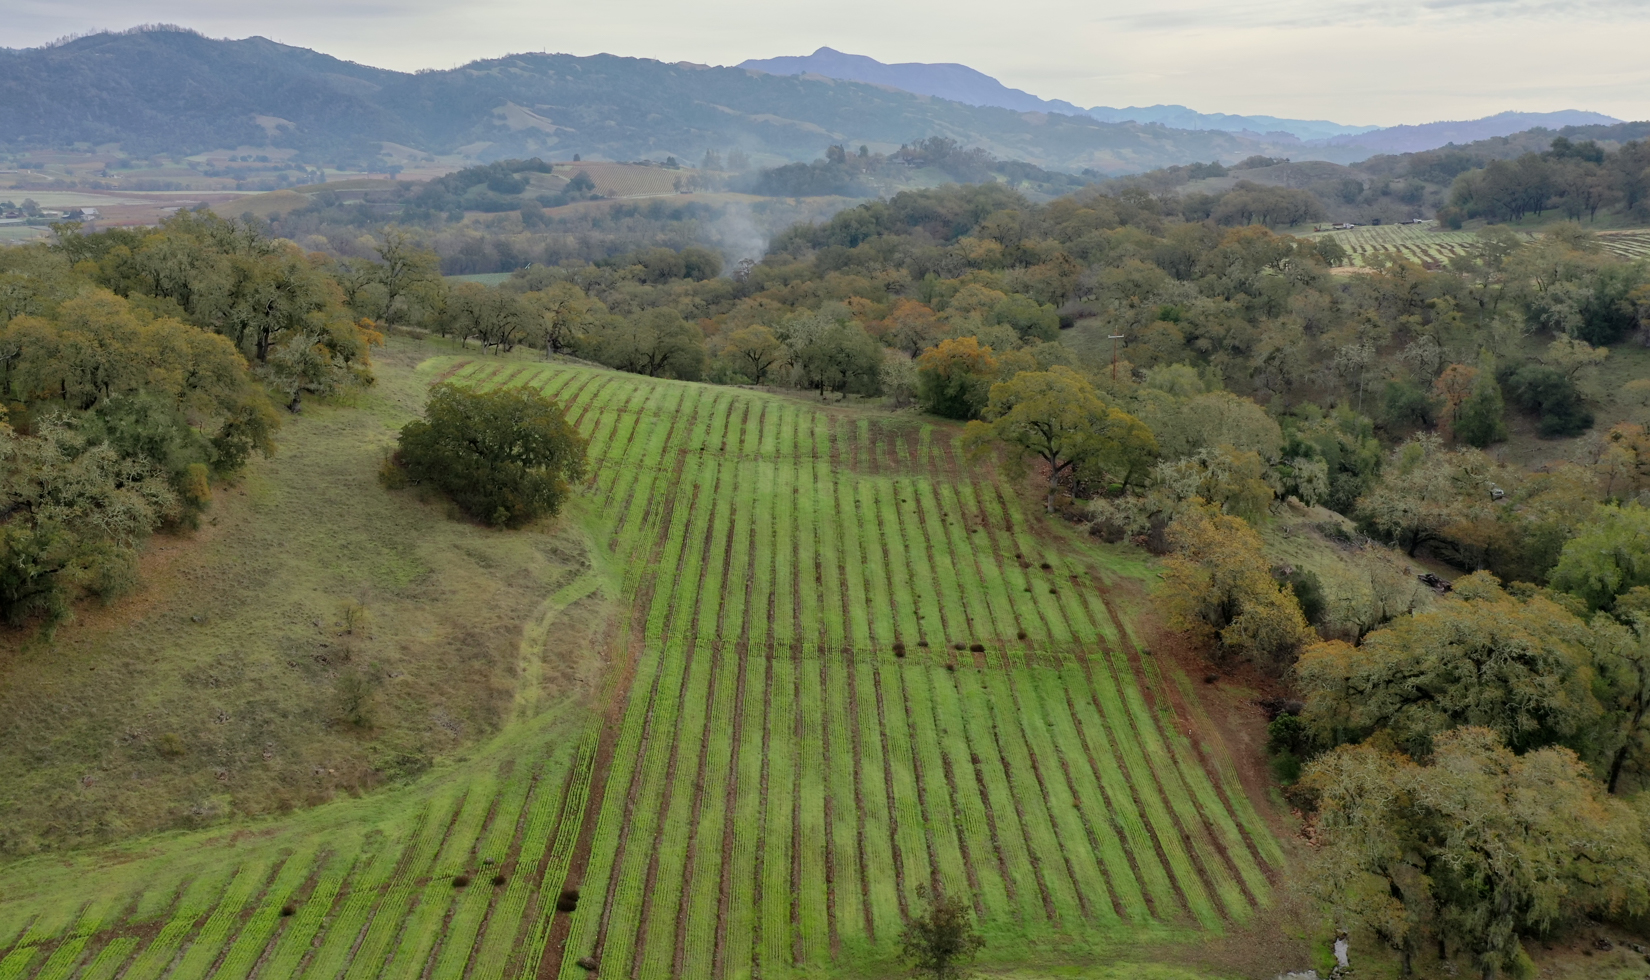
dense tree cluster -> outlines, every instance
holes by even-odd
[[[1480,168],[1465,170],[1453,179],[1449,209],[1439,215],[1444,222],[1459,228],[1462,219],[1481,217],[1498,221],[1515,221],[1556,208],[1572,220],[1595,219],[1601,209],[1619,207],[1626,212],[1639,215],[1650,202],[1650,142],[1627,142],[1611,152],[1592,140],[1576,142],[1559,135],[1545,152],[1530,152],[1509,160],[1490,160]]]
[[[371,380],[366,350],[378,335],[360,324],[328,268],[331,263],[207,214],[183,213],[155,229],[82,236],[65,227],[55,245],[0,250],[0,395],[6,410],[0,426],[0,616],[13,623],[36,619],[49,626],[64,618],[78,597],[115,595],[133,582],[136,545],[159,527],[192,524],[211,499],[213,482],[240,469],[253,452],[272,453],[278,420],[269,395],[296,409],[304,393],[326,393]]]

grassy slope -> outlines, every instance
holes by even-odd
[[[129,693],[165,701],[200,729],[217,723],[205,691],[300,704],[292,719],[316,751],[378,753],[377,744],[433,737],[462,701],[489,718],[518,718],[482,746],[451,752],[417,785],[224,830],[174,834],[60,860],[25,860],[0,872],[0,976],[30,978],[89,964],[127,976],[420,975],[531,975],[541,950],[556,955],[568,926],[587,939],[609,910],[654,939],[607,938],[648,977],[669,970],[678,922],[693,930],[731,907],[766,974],[785,973],[798,949],[806,971],[878,976],[890,968],[888,942],[932,852],[936,877],[980,876],[994,962],[1063,961],[1071,966],[1013,976],[1194,976],[1176,967],[1096,967],[1142,942],[1178,944],[1204,926],[1228,931],[1268,894],[1240,833],[1279,867],[1268,828],[1222,802],[1245,795],[1228,769],[1212,782],[1202,766],[1222,764],[1189,687],[1169,663],[1106,652],[1119,638],[1097,596],[1066,577],[1093,579],[1128,618],[1145,567],[1134,554],[1085,542],[979,479],[955,481],[949,434],[869,411],[819,411],[803,400],[484,358],[473,380],[564,387],[607,464],[556,535],[500,535],[441,519],[433,507],[376,488],[371,466],[425,383],[462,363],[445,357],[418,367],[410,345],[389,351],[382,390],[362,400],[365,411],[317,409],[287,432],[287,456],[247,478],[248,499],[215,512],[220,524],[153,573],[151,589],[79,625],[87,651],[145,642],[151,669]],[[376,621],[351,663],[396,657],[376,740],[329,721],[324,682],[280,680],[292,643],[343,644],[325,616],[365,582]],[[656,710],[637,697],[601,731],[608,755],[590,757],[596,662],[567,654],[600,647],[667,697]],[[731,671],[739,649],[692,642],[693,630],[730,637],[737,616],[754,641],[794,653],[751,657],[741,709]],[[150,754],[129,766],[128,803],[194,788]],[[722,786],[730,805],[735,897],[717,901]],[[633,614],[615,638],[590,643],[602,594],[623,595]],[[748,906],[739,885],[747,830],[757,835],[766,897]],[[943,671],[943,640],[988,640],[978,670]],[[1009,901],[981,821],[993,809],[1019,890]],[[869,848],[860,861],[849,800],[854,781],[871,797]],[[553,916],[552,899],[566,877],[587,884],[577,916]],[[935,639],[899,667],[886,648],[890,631]],[[218,744],[189,742],[186,755],[199,782]],[[869,945],[849,913],[863,897],[880,931]],[[497,622],[495,645],[439,631]],[[744,806],[791,788],[753,829]],[[1054,572],[1014,568],[1013,550],[1055,561]],[[1086,668],[1072,641],[1077,628],[1100,638]],[[580,540],[617,559],[587,572]],[[639,772],[633,814],[615,769]],[[616,901],[594,885],[612,866],[623,885]],[[629,858],[590,853],[602,841],[630,841]],[[649,748],[643,730],[654,711],[666,739]],[[718,721],[744,712],[744,744]],[[889,848],[904,852],[904,882],[890,875]],[[25,675],[47,677],[67,665],[39,662]],[[759,530],[774,543],[728,549]],[[234,684],[188,686],[214,670]],[[1026,644],[1012,640],[1015,621],[1032,631]],[[866,768],[848,767],[856,739]],[[818,875],[837,876],[830,901]]]
[[[381,358],[381,383],[353,408],[315,406],[286,422],[276,459],[255,461],[239,484],[219,489],[206,524],[194,535],[157,537],[146,552],[141,590],[107,608],[86,608],[48,644],[11,631],[0,637],[0,732],[11,749],[0,755],[0,840],[10,854],[114,839],[170,827],[210,824],[226,816],[274,812],[365,789],[398,772],[413,772],[499,730],[515,696],[521,624],[549,594],[588,566],[584,538],[571,526],[545,535],[505,535],[447,519],[439,507],[381,491],[374,470],[398,428],[423,401],[405,349],[394,347]],[[373,679],[375,730],[366,734],[342,722],[333,694],[337,678],[352,672]],[[363,602],[371,618],[366,627],[346,636],[338,623],[345,600]],[[572,649],[544,675],[546,683],[573,684],[582,668]]]

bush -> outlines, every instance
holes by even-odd
[[[358,728],[373,728],[373,686],[370,679],[358,673],[346,673],[337,677],[334,683],[336,700],[339,711],[345,721]]]
[[[424,419],[407,424],[401,432],[397,459],[413,483],[428,484],[446,494],[469,516],[500,527],[518,527],[546,515],[556,514],[570,492],[570,484],[584,475],[586,447],[554,400],[524,387],[482,393],[444,383],[433,388]]]
[[[1268,738],[1268,750],[1275,754],[1299,752],[1306,743],[1307,730],[1305,724],[1298,714],[1281,713],[1267,726]]]
[[[1540,414],[1539,431],[1543,437],[1554,438],[1578,435],[1593,425],[1593,415],[1585,406],[1574,382],[1553,367],[1542,365],[1526,365],[1510,372],[1505,382],[1508,392],[1519,407]]]
[[[1387,431],[1404,431],[1419,428],[1432,428],[1437,422],[1439,402],[1417,386],[1406,382],[1391,381],[1386,384],[1383,423]]]

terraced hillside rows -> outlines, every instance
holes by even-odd
[[[1363,226],[1349,230],[1319,233],[1303,237],[1333,239],[1348,252],[1351,264],[1356,267],[1366,266],[1374,255],[1393,252],[1408,260],[1430,267],[1441,266],[1457,255],[1465,254],[1466,247],[1476,240],[1477,232],[1444,230],[1431,226],[1396,225],[1392,226]]]
[[[1348,251],[1352,266],[1367,266],[1374,256],[1384,253],[1393,253],[1428,267],[1441,267],[1454,257],[1466,254],[1468,246],[1477,239],[1477,231],[1449,231],[1430,226],[1365,226],[1343,231],[1313,233],[1302,236],[1316,239],[1330,237]],[[1604,250],[1630,260],[1650,257],[1650,230],[1600,232],[1597,239]],[[1536,234],[1526,232],[1526,237],[1533,238]]]
[[[1014,491],[960,458],[952,430],[744,390],[660,381],[571,365],[440,359],[423,370],[474,386],[529,385],[560,399],[591,442],[592,478],[571,515],[587,524],[601,567],[565,584],[527,628],[523,648],[560,642],[556,612],[597,592],[612,593],[627,612],[608,633],[610,704],[596,716],[546,704],[473,759],[410,789],[317,810],[247,834],[185,835],[132,851],[0,869],[0,979],[585,977],[580,958],[595,957],[602,977],[785,977],[830,968],[877,970],[895,955],[898,931],[929,889],[971,896],[995,959],[1065,957],[1242,925],[1265,905],[1283,853],[1245,794],[1221,743],[1198,734],[1203,716],[1187,679],[1143,647],[1129,624],[1143,565],[1024,512]]]
[[[1650,258],[1650,230],[1603,233],[1598,238],[1606,250],[1629,260],[1638,260]]]

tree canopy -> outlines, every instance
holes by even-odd
[[[1106,403],[1080,374],[1058,364],[1047,371],[1026,371],[993,386],[981,420],[969,423],[967,438],[977,454],[994,444],[1006,447],[1011,459],[1024,463],[1035,458],[1046,468],[1047,506],[1052,509],[1054,496],[1062,482],[1075,476],[1099,480],[1114,479],[1124,483],[1144,470],[1157,455],[1157,445],[1150,431],[1138,419]]]
[[[554,401],[531,389],[509,387],[483,393],[447,383],[432,388],[423,419],[408,423],[401,431],[396,461],[412,482],[427,484],[445,494],[468,516],[499,527],[518,527],[559,511],[585,468],[585,444]]]

